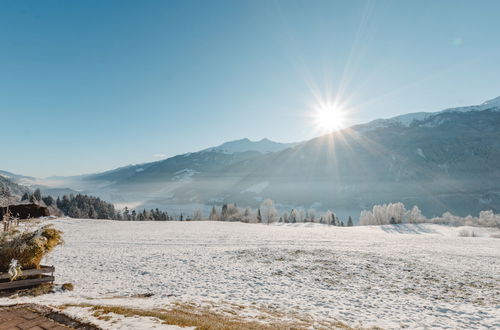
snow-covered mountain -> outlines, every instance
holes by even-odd
[[[16,183],[11,180],[5,173],[12,174],[5,171],[0,171],[0,206],[6,206],[12,203],[17,202],[24,193],[31,192],[28,188],[22,185]]]
[[[272,141],[266,138],[264,138],[258,141],[252,141],[247,138],[243,138],[245,139],[236,140],[224,143],[216,147],[214,147],[203,150],[208,152],[213,151],[218,151],[230,154],[237,152],[255,151],[262,153],[277,152],[294,146],[299,143],[280,143]]]
[[[378,119],[368,123],[369,124],[358,125],[364,131],[368,131],[370,130],[393,125],[402,125],[408,127],[414,123],[418,124],[419,123],[444,113],[455,112],[459,112],[482,111],[487,110],[496,111],[500,111],[500,96],[478,105],[450,108],[437,112],[422,112],[410,113],[393,117],[388,119]]]
[[[25,184],[23,185],[28,185],[36,181],[36,178],[13,173],[8,171],[0,170],[0,175],[4,177],[5,178],[7,178],[16,183]]]
[[[264,198],[273,198],[280,206],[326,209],[332,209],[342,216],[357,216],[360,210],[370,208],[374,204],[401,201],[409,206],[418,205],[428,217],[448,211],[461,215],[473,214],[485,209],[500,210],[500,97],[476,106],[455,108],[433,113],[409,114],[359,125],[297,144],[281,144],[266,140],[253,142],[246,139],[228,142],[220,146],[177,156],[156,162],[129,166],[97,174],[73,178],[69,187],[97,195],[114,202],[135,207],[158,207],[178,211],[193,205],[210,205],[234,201],[241,206],[257,207]]]

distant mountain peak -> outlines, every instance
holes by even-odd
[[[229,154],[240,152],[244,152],[253,151],[262,153],[277,152],[294,146],[298,143],[282,143],[273,141],[267,138],[262,139],[257,141],[252,141],[247,138],[243,138],[236,140],[226,142],[218,146],[202,150],[202,152],[211,151],[216,151],[223,152]]]
[[[481,104],[481,106],[494,107],[500,107],[500,96],[493,99],[489,100],[488,100]]]

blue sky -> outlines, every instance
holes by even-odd
[[[477,104],[500,95],[500,20],[500,1],[241,1],[0,1],[0,113],[2,118],[0,169],[36,176],[81,174],[114,168],[128,164],[158,160],[157,154],[172,155],[197,150],[239,138],[261,139],[265,137],[282,142],[300,141],[319,135],[308,116],[315,104],[315,95],[337,95],[348,113],[349,125],[415,111],[435,111],[454,106]]]

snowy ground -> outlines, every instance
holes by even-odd
[[[75,291],[45,295],[35,298],[18,298],[13,301],[26,301],[55,305],[82,303],[131,306],[141,308],[165,308],[176,302],[197,304],[226,313],[235,310],[240,317],[254,318],[258,316],[286,318],[293,321],[295,317],[309,317],[315,320],[339,320],[353,327],[412,328],[458,328],[467,329],[500,328],[500,239],[491,237],[500,233],[495,229],[473,228],[477,237],[458,237],[463,229],[429,224],[347,228],[329,227],[317,224],[275,225],[210,222],[126,222],[98,220],[61,219],[52,221],[64,232],[65,245],[58,248],[44,263],[55,265],[57,283],[73,282]],[[115,316],[117,322],[98,320],[106,328],[132,328],[167,327],[152,319],[138,319]],[[88,310],[72,306],[67,312],[95,321]],[[0,299],[0,304],[12,304],[13,299]],[[148,293],[155,294],[147,299],[136,296]]]

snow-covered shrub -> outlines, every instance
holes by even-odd
[[[460,230],[458,234],[459,237],[477,237],[476,233],[473,230],[464,228]]]
[[[482,211],[479,213],[479,217],[474,217],[470,215],[463,217],[455,216],[449,212],[445,212],[441,217],[436,217],[431,219],[430,222],[440,224],[444,224],[458,226],[471,226],[492,227],[496,227],[500,228],[500,214],[495,214],[490,210],[486,211]]]
[[[456,226],[471,226],[492,227],[496,227],[500,228],[500,214],[494,214],[492,210],[486,211],[481,211],[478,217],[474,217],[470,215],[464,217],[456,216],[449,212],[442,213],[443,215],[429,219],[425,217],[417,206],[413,206],[412,210],[406,210],[404,204],[399,202],[373,206],[372,211],[362,211],[360,215],[360,225],[380,225],[406,223],[427,223],[442,224]]]

